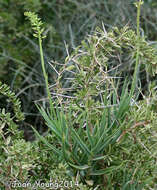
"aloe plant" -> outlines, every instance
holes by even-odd
[[[153,50],[146,43],[144,39],[140,38],[139,27],[140,6],[143,1],[138,1],[136,5],[138,9],[137,22],[138,27],[136,36],[135,31],[129,30],[127,26],[120,30],[116,27],[108,34],[98,28],[98,34],[90,38],[90,43],[82,42],[82,45],[86,51],[84,52],[79,46],[69,59],[68,67],[64,66],[60,73],[64,73],[65,70],[73,74],[73,84],[72,88],[74,88],[73,99],[72,101],[65,101],[66,94],[60,94],[64,97],[59,99],[59,101],[55,99],[55,102],[52,102],[51,92],[48,85],[48,78],[45,69],[40,35],[44,30],[36,30],[35,36],[39,37],[39,43],[41,55],[41,60],[44,78],[45,78],[46,88],[50,104],[50,108],[46,110],[42,107],[38,105],[37,106],[47,125],[50,130],[50,133],[55,136],[55,144],[48,141],[34,129],[36,134],[50,149],[54,153],[58,155],[62,160],[68,164],[74,175],[79,174],[83,180],[90,184],[94,182],[89,181],[90,179],[94,180],[96,176],[104,176],[99,179],[99,183],[110,186],[115,185],[114,179],[119,172],[121,176],[124,175],[124,167],[130,167],[129,162],[125,157],[128,153],[125,147],[127,145],[128,147],[128,140],[119,148],[124,155],[118,155],[119,152],[116,149],[121,142],[121,138],[128,132],[126,129],[128,114],[131,107],[131,103],[137,83],[138,70],[140,55],[140,53],[145,53],[143,60],[148,61],[149,57],[147,55],[142,49],[145,43],[147,51]],[[107,62],[112,53],[114,54],[117,51],[121,53],[123,48],[132,51],[132,46],[134,51],[131,57],[135,57],[135,68],[130,93],[128,88],[129,84],[126,78],[119,92],[119,83],[115,80],[113,76],[109,77]],[[135,188],[140,189],[141,187],[139,183],[132,179],[132,185],[124,181],[123,185],[123,189],[133,189]],[[33,23],[33,17],[37,18],[33,13],[26,13],[33,25],[38,26],[38,23]],[[99,90],[102,89],[100,83],[101,78],[104,86],[103,92],[97,101],[96,99],[99,94]],[[59,82],[61,77],[59,73],[59,77],[57,87],[63,86]],[[153,54],[153,59],[155,62],[155,54]],[[102,105],[101,109],[96,107]],[[79,117],[76,120],[73,116]],[[40,18],[35,20],[40,22]],[[62,87],[58,90],[62,92]],[[105,77],[109,80],[105,81]],[[81,101],[83,102],[83,106],[81,105]]]
[[[45,120],[47,125],[52,132],[57,140],[57,145],[54,145],[47,141],[44,137],[40,136],[34,128],[34,130],[40,139],[56,154],[60,157],[72,168],[75,175],[78,171],[81,176],[87,179],[91,176],[104,175],[109,175],[113,173],[111,172],[117,171],[123,167],[123,161],[121,164],[115,157],[115,164],[111,164],[110,158],[109,154],[113,155],[112,148],[122,133],[123,127],[122,123],[126,120],[125,119],[126,114],[129,109],[130,99],[126,83],[125,82],[120,99],[119,105],[115,107],[107,107],[108,104],[111,104],[111,99],[107,100],[107,93],[105,94],[104,99],[104,104],[106,107],[103,112],[101,118],[97,118],[95,125],[92,126],[92,129],[89,125],[89,118],[84,118],[80,124],[78,129],[74,128],[71,124],[73,123],[71,120],[72,117],[69,111],[68,117],[62,112],[56,109],[56,113],[57,114],[53,115],[45,110],[41,107],[37,107]],[[115,92],[113,95],[114,101],[118,98]]]

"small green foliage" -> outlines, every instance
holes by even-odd
[[[21,104],[20,100],[16,97],[15,93],[11,91],[9,86],[5,84],[2,84],[1,80],[0,82],[0,93],[5,96],[7,96],[9,103],[10,101],[13,105],[13,107],[16,119],[18,120],[16,121],[20,121],[24,120],[24,115],[21,110]]]
[[[1,154],[0,171],[0,179],[1,179],[0,183],[0,187],[11,188],[13,188],[12,184],[18,181],[20,183],[26,183],[29,177],[29,171],[36,167],[37,160],[39,160],[37,146],[36,148],[30,143],[22,139],[15,139],[10,136],[9,137],[1,139],[0,140],[1,146],[0,150]]]

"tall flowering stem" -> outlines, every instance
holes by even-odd
[[[137,44],[136,59],[135,68],[134,72],[133,79],[131,87],[131,91],[130,95],[132,96],[135,90],[137,83],[137,79],[139,64],[139,60],[140,44],[140,20],[141,10],[141,6],[143,3],[143,1],[142,0],[138,0],[138,1],[134,3],[137,9],[137,38],[138,42]]]
[[[36,14],[32,12],[25,12],[24,15],[27,16],[31,23],[32,27],[32,28],[34,31],[34,32],[33,36],[37,38],[38,38],[39,44],[40,53],[41,63],[43,74],[45,81],[47,94],[50,105],[50,109],[52,112],[53,107],[51,95],[49,88],[48,81],[48,76],[46,72],[43,53],[42,43],[42,39],[46,37],[46,36],[43,35],[44,30],[43,25],[43,24]]]

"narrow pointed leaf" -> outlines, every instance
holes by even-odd
[[[84,152],[85,153],[89,155],[92,155],[91,151],[90,151],[86,145],[82,140],[75,130],[73,128],[72,131],[73,133],[72,138],[74,138],[74,140],[78,143],[80,147]]]
[[[90,173],[89,175],[100,175],[109,174],[116,170],[120,169],[122,166],[122,164],[118,166],[107,167],[109,168],[98,170],[96,170]]]
[[[106,158],[108,156],[105,155],[103,156],[98,156],[92,159],[93,161],[102,160]]]
[[[60,156],[62,156],[61,152],[59,151],[51,144],[42,136],[39,134],[37,130],[36,130],[32,127],[33,130],[39,139],[44,143],[50,148],[51,148],[51,150],[55,153],[56,153]]]
[[[80,166],[69,163],[69,165],[77,169],[81,170],[85,170],[90,168],[90,166],[86,165]]]

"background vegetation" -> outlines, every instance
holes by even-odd
[[[20,181],[24,182],[29,179],[30,183],[34,183],[38,179],[43,179],[44,182],[49,182],[52,175],[54,180],[65,180],[79,182],[79,188],[76,184],[75,188],[86,189],[149,189],[154,188],[157,183],[155,162],[156,164],[156,114],[157,110],[156,89],[156,75],[152,73],[153,67],[146,67],[151,63],[155,64],[157,47],[156,41],[157,26],[156,28],[157,13],[157,3],[152,0],[145,0],[141,8],[141,26],[140,30],[141,40],[141,61],[143,64],[140,68],[138,79],[138,84],[141,85],[135,98],[133,107],[128,106],[124,112],[125,117],[117,110],[108,109],[108,112],[112,112],[111,118],[108,121],[107,125],[113,122],[113,126],[118,123],[119,129],[125,131],[122,136],[117,137],[117,143],[110,147],[106,145],[105,153],[108,157],[102,158],[102,153],[100,150],[99,158],[96,153],[93,162],[91,162],[91,157],[87,155],[85,149],[81,149],[80,144],[81,140],[75,145],[76,133],[72,139],[67,138],[65,143],[51,133],[45,136],[45,138],[40,137],[38,141],[31,142],[35,137],[33,134],[32,126],[41,134],[47,134],[47,130],[52,122],[40,108],[41,115],[35,105],[35,101],[45,109],[47,108],[47,94],[41,68],[38,41],[33,37],[30,23],[26,19],[24,15],[24,11],[35,11],[43,21],[45,30],[44,34],[48,36],[43,41],[44,57],[46,69],[49,77],[50,89],[52,93],[61,93],[65,95],[76,95],[79,99],[73,102],[77,107],[69,108],[71,112],[70,118],[78,116],[76,120],[71,120],[76,129],[81,122],[81,129],[84,125],[85,118],[90,117],[89,126],[94,125],[97,120],[96,114],[101,118],[100,109],[90,113],[91,107],[97,107],[101,106],[98,102],[101,98],[98,94],[96,86],[90,86],[90,92],[76,90],[82,82],[82,86],[86,80],[85,72],[88,72],[87,66],[92,59],[90,56],[77,56],[80,52],[86,51],[93,56],[94,52],[93,46],[98,42],[94,40],[101,38],[101,31],[107,31],[112,39],[112,31],[126,26],[136,31],[136,8],[133,4],[135,0],[101,0],[97,1],[93,0],[82,0],[78,1],[68,0],[47,0],[43,1],[37,0],[26,0],[22,1],[18,0],[0,0],[0,73],[1,86],[0,103],[1,110],[0,121],[0,142],[1,146],[0,153],[0,182],[0,187],[3,189],[9,188],[6,182]],[[105,53],[101,48],[96,54],[96,58],[109,64],[106,69],[111,71],[109,76],[124,77],[118,80],[114,79],[109,81],[107,88],[112,89],[107,92],[106,96],[111,98],[106,103],[106,105],[118,104],[115,99],[121,101],[120,95],[123,90],[124,78],[131,80],[134,70],[135,62],[132,53],[137,47],[135,34],[129,33],[128,47],[123,47],[117,36],[116,45],[122,48],[112,47],[112,43],[102,44],[116,51],[112,54],[116,57],[104,61],[102,54]],[[66,87],[71,87],[71,83],[69,79],[64,80],[73,76],[70,72],[76,72],[76,68],[70,67],[74,61],[81,64],[81,72],[77,76],[74,82],[75,92],[66,92],[60,91]],[[94,165],[96,169],[101,169],[109,166],[109,171],[102,177],[94,176],[90,177],[90,173],[95,172],[87,168],[89,163]],[[70,144],[71,142],[80,158],[84,157],[81,164],[70,160],[76,155],[70,155],[69,150],[71,150]],[[65,145],[66,155],[69,155],[68,162],[63,155],[56,157],[52,150],[56,147],[62,152],[61,146]],[[54,97],[58,102],[58,106],[64,106],[69,104],[69,100],[58,97]],[[91,141],[87,142],[87,136],[84,132],[79,132],[79,136],[83,138],[84,143],[89,149]],[[69,159],[71,164],[80,166],[83,162],[83,171],[75,167],[68,167]],[[89,115],[85,114],[84,109],[78,106],[81,100],[88,111]],[[104,138],[111,137],[116,132],[113,130],[105,134]],[[115,70],[114,69],[120,61],[127,63],[127,67],[123,64]],[[93,69],[93,76],[101,72],[101,65],[98,70]],[[20,110],[20,101],[16,98],[20,98],[25,120]],[[56,71],[59,73],[66,71],[59,79]],[[97,84],[102,78],[99,74],[96,80]],[[92,98],[88,101],[84,98],[89,94]],[[103,121],[97,122],[96,126],[100,126]],[[105,160],[104,165],[98,160]],[[63,131],[61,135],[67,134],[67,131]],[[62,67],[65,62],[68,68]],[[91,39],[90,35],[95,36],[95,39]],[[124,167],[124,169],[119,169],[117,166]],[[99,141],[99,134],[95,132]],[[125,31],[119,31],[121,35]],[[57,82],[58,86],[52,86]],[[46,126],[44,118],[48,124]],[[65,113],[67,118],[70,116]],[[56,128],[58,120],[56,119]],[[6,87],[3,83],[7,83]]]

